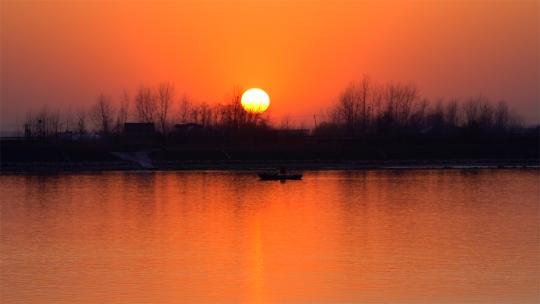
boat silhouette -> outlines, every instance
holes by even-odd
[[[301,174],[274,173],[268,172],[262,172],[257,174],[261,180],[301,180],[303,175]]]

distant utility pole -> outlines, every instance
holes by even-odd
[[[316,115],[313,115],[314,118],[315,128],[317,128],[317,120]]]

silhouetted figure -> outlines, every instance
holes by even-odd
[[[302,174],[288,174],[285,166],[280,166],[279,169],[279,173],[273,172],[262,172],[258,173],[258,177],[259,176],[261,180],[278,180],[282,181],[289,180],[301,180],[302,178]]]

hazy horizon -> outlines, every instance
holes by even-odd
[[[286,114],[302,122],[330,107],[347,84],[366,74],[376,81],[384,82],[393,81],[416,84],[424,96],[432,100],[484,95],[494,101],[506,100],[527,123],[540,123],[539,99],[540,5],[537,1],[469,1],[463,2],[399,1],[291,1],[286,3],[277,1],[235,1],[231,3],[218,1],[152,2],[128,3],[1,1],[0,24],[0,131],[12,131],[23,122],[27,111],[47,108],[68,111],[90,106],[101,92],[118,101],[124,88],[133,95],[138,86],[170,81],[176,84],[177,97],[185,93],[198,102],[218,103],[222,101],[235,85],[245,88],[260,87],[267,91],[271,98],[269,113],[277,122]]]

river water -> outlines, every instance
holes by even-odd
[[[120,172],[47,175],[0,175],[1,231],[0,298],[2,303],[386,303],[540,303],[540,170],[388,170],[384,171],[307,171],[302,181],[260,182],[252,172]]]

